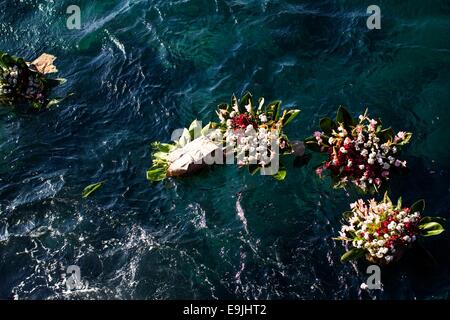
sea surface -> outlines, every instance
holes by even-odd
[[[422,249],[412,249],[399,263],[382,269],[382,290],[362,291],[359,285],[367,280],[367,262],[342,264],[339,260],[344,248],[332,239],[340,228],[341,215],[359,195],[354,190],[332,190],[328,180],[321,180],[314,174],[315,157],[304,167],[294,167],[292,157],[284,160],[289,174],[282,183],[266,176],[250,176],[246,170],[231,166],[215,167],[194,177],[151,184],[144,175],[151,164],[151,141],[169,141],[173,130],[187,126],[195,118],[206,122],[215,119],[215,106],[249,90],[266,101],[282,99],[284,108],[297,107],[303,111],[287,130],[290,139],[304,139],[317,129],[320,117],[334,116],[338,105],[345,105],[355,116],[368,108],[371,115],[382,119],[385,125],[415,133],[403,155],[410,167],[410,173],[392,179],[391,198],[402,196],[405,205],[425,198],[427,215],[450,217],[450,1],[375,1],[381,9],[381,30],[370,30],[366,27],[368,1],[220,0],[97,1],[85,0],[0,0],[0,49],[30,60],[45,52],[56,55],[59,74],[69,81],[55,91],[56,95],[74,94],[56,108],[37,114],[21,114],[3,106],[0,110],[0,299],[424,299],[448,299],[450,291],[450,232],[422,242]],[[86,289],[67,293],[62,276],[70,265],[80,266],[82,282],[89,282]],[[73,3],[81,8],[81,30],[68,30],[66,8]],[[106,180],[104,187],[85,200],[80,196],[85,185]]]

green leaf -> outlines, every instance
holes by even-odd
[[[378,134],[377,132],[377,137],[382,141],[380,142],[384,143],[388,141],[393,141],[394,137],[394,132],[392,128],[388,128],[381,130]]]
[[[231,105],[233,110],[239,113],[245,113],[246,110],[245,110],[244,106],[239,105],[238,100],[234,94],[233,93],[231,101]]]
[[[241,106],[247,111],[245,108],[246,105],[250,104],[250,113],[253,113],[253,102],[251,93],[247,91],[241,99],[240,102],[240,106]]]
[[[284,113],[282,120],[282,125],[283,127],[290,123],[295,117],[297,117],[300,112],[300,110],[296,109],[292,109],[294,110],[290,110]]]
[[[341,123],[345,126],[344,127],[348,128],[353,125],[353,120],[349,112],[342,106],[341,105],[338,109],[336,117],[336,121],[337,123]]]
[[[261,168],[259,165],[254,164],[250,164],[248,167],[249,172],[252,176],[253,175],[258,172]]]
[[[262,110],[264,103],[264,98],[262,97],[261,96],[258,100],[258,109],[256,110],[260,111]]]
[[[424,211],[425,205],[425,201],[422,199],[416,202],[410,207],[410,211],[413,213],[417,212],[422,213]]]
[[[168,153],[164,152],[157,152],[152,155],[155,159],[166,160],[167,160],[168,156]]]
[[[399,197],[397,203],[396,209],[399,210],[401,210],[402,206],[402,197]]]
[[[64,78],[58,78],[54,79],[46,79],[45,81],[47,85],[51,88],[53,88],[63,84],[67,82],[68,81]]]
[[[305,146],[312,151],[317,152],[321,152],[321,149],[317,142],[316,138],[313,136],[307,137],[304,141]]]
[[[231,111],[231,106],[229,104],[225,103],[222,103],[218,105],[218,109],[223,110],[225,110],[229,112]]]
[[[276,180],[280,181],[284,180],[287,174],[287,172],[285,168],[284,167],[280,167],[277,173],[273,176]]]
[[[353,211],[346,211],[342,214],[344,219],[345,220],[346,220],[353,216],[354,215]]]
[[[54,98],[52,99],[47,103],[46,108],[50,108],[56,106],[62,101],[65,99],[63,98]]]
[[[335,129],[336,129],[336,125],[334,121],[330,118],[326,117],[320,120],[320,127],[325,134],[330,136],[332,134],[332,130]]]
[[[438,235],[444,231],[445,231],[443,227],[440,223],[434,222],[427,222],[429,223],[424,223],[419,225],[419,230],[421,231],[421,235],[425,237],[433,236]]]
[[[146,176],[148,180],[155,182],[164,180],[167,176],[166,175],[166,170],[163,168],[157,168],[155,169],[151,169],[146,172]]]
[[[383,201],[384,203],[388,203],[391,204],[392,202],[388,195],[388,194],[387,190],[384,194]]]
[[[195,120],[190,124],[189,129],[190,139],[193,140],[197,138],[201,135],[202,126],[200,121],[196,120]]]
[[[360,258],[364,255],[365,251],[364,249],[358,248],[353,248],[342,255],[340,260],[344,263],[349,261],[351,260],[355,260]]]
[[[82,193],[82,197],[85,198],[89,197],[91,194],[103,186],[106,181],[107,180],[103,181],[89,185],[86,187],[84,189]]]
[[[177,147],[171,144],[156,142],[155,142],[151,144],[152,148],[156,151],[160,152],[169,153],[175,149]]]
[[[277,101],[272,102],[267,105],[266,112],[269,121],[270,120],[278,121],[280,112],[281,101],[277,100]]]
[[[191,137],[190,133],[188,129],[184,128],[182,135],[179,140],[178,143],[180,147],[184,147],[186,144],[190,142],[191,138]]]
[[[208,123],[201,131],[201,135],[204,136],[205,136],[210,132],[211,128],[211,123]]]
[[[420,221],[419,225],[424,224],[431,222],[436,222],[441,224],[444,225],[446,221],[446,219],[441,217],[434,217],[426,216],[428,217],[423,217]]]
[[[407,144],[409,143],[411,139],[413,134],[409,132],[407,132],[406,134],[405,132],[405,137],[402,141],[397,143],[398,145],[402,145],[402,146]]]

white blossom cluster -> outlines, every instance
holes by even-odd
[[[237,164],[242,166],[250,164],[257,164],[264,167],[270,164],[274,157],[278,156],[279,138],[279,132],[276,130],[268,130],[263,127],[259,127],[256,131],[252,125],[248,125],[245,130],[241,129],[236,130],[229,127],[226,131],[224,135],[227,153],[231,153],[235,154],[237,160]]]

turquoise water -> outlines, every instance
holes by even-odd
[[[248,90],[269,100],[282,99],[284,108],[297,106],[303,111],[287,130],[291,139],[302,139],[315,131],[320,117],[332,116],[340,103],[356,114],[368,107],[371,113],[398,130],[414,131],[413,143],[404,151],[411,173],[392,180],[392,197],[403,196],[405,204],[424,197],[427,215],[450,217],[450,114],[448,110],[450,98],[450,3],[446,1],[378,1],[382,14],[382,30],[367,30],[366,1],[247,1],[241,0],[77,1],[82,13],[82,30],[66,29],[66,9],[73,1],[4,0],[0,2],[0,49],[30,59],[45,51],[58,56],[57,67],[69,83],[57,89],[57,95],[75,94],[55,109],[35,115],[17,114],[6,108],[0,109],[0,298],[49,299],[125,298],[130,299],[220,298],[265,299],[448,299],[450,290],[449,273],[449,233],[423,243],[433,259],[418,249],[410,251],[400,263],[382,270],[383,290],[363,292],[358,288],[366,279],[364,262],[343,265],[338,260],[344,249],[332,240],[340,226],[340,215],[358,195],[351,191],[333,190],[313,173],[315,158],[304,168],[295,168],[287,158],[288,177],[282,183],[265,176],[252,176],[232,166],[214,168],[189,179],[173,180],[154,185],[145,180],[145,172],[150,165],[150,141],[169,140],[172,130],[188,125],[194,118],[213,121],[215,105]],[[61,275],[68,265],[80,265],[82,279],[89,282],[89,290],[66,294]],[[106,185],[86,201],[80,197],[85,185],[107,179]]]

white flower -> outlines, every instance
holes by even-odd
[[[366,283],[362,283],[360,286],[361,289],[363,290],[367,290],[368,289],[368,285]]]
[[[267,122],[267,116],[265,114],[261,114],[259,117],[260,121],[263,123]]]
[[[395,222],[393,220],[390,224],[389,222],[388,229],[390,230],[394,230],[396,227],[397,226]]]

